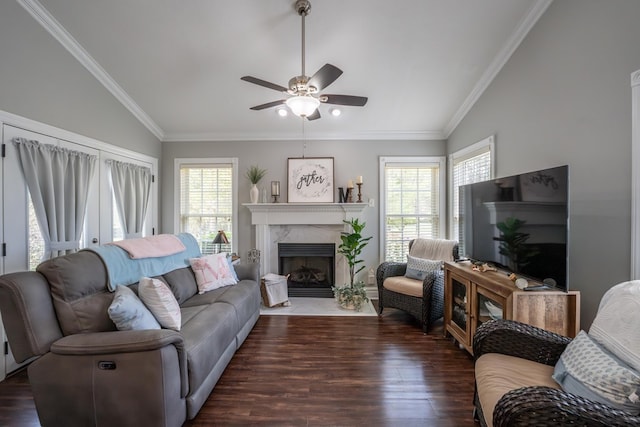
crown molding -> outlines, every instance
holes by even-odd
[[[306,133],[303,135],[296,133],[274,133],[270,134],[258,133],[166,133],[162,141],[165,142],[211,142],[234,141],[298,141],[303,139],[311,141],[328,140],[428,140],[444,140],[445,138],[443,131],[436,130],[434,131],[417,131],[413,132],[399,131],[346,132],[334,133]]]
[[[551,4],[554,0],[538,0],[531,8],[524,18],[522,19],[514,32],[506,42],[480,78],[470,93],[445,127],[443,133],[447,139],[460,123],[502,69],[529,32]]]
[[[71,54],[124,106],[153,134],[160,140],[163,140],[164,132],[144,111],[91,56],[55,18],[36,0],[17,0],[17,2]]]

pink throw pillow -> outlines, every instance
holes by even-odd
[[[202,294],[208,291],[225,286],[236,284],[237,282],[234,277],[226,257],[225,253],[203,256],[199,258],[191,258],[190,263],[195,276],[198,287],[199,293]]]

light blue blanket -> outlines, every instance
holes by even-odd
[[[189,259],[201,256],[200,247],[195,237],[188,233],[181,233],[176,235],[185,246],[186,250],[170,256],[136,259],[131,259],[126,251],[117,246],[108,244],[86,249],[93,251],[101,257],[106,267],[108,275],[108,285],[110,290],[114,292],[118,285],[129,285],[137,282],[143,277],[151,277],[164,274],[179,268],[183,268],[190,265]]]

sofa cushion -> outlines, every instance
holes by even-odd
[[[429,273],[440,270],[442,268],[443,262],[442,261],[426,259],[415,257],[407,254],[407,266],[405,276],[409,278],[418,280],[423,281],[424,279]]]
[[[543,386],[557,389],[561,388],[552,378],[553,366],[547,365],[516,357],[495,353],[487,353],[479,357],[475,364],[475,373],[478,396],[487,425],[492,426],[494,408],[502,396],[508,392],[522,387],[537,386]]]
[[[231,271],[230,265],[228,262],[226,254],[221,253],[219,254],[209,255],[198,258],[192,258],[189,260],[195,276],[199,293],[203,293],[225,286],[236,284],[237,281]]]
[[[138,292],[140,298],[153,314],[161,326],[180,332],[181,322],[181,316],[180,307],[175,297],[167,285],[162,281],[158,279],[146,278],[141,278],[138,287]]]
[[[108,309],[115,295],[107,289],[107,273],[104,265],[99,255],[91,251],[82,251],[45,261],[37,267],[37,271],[44,275],[49,283],[51,293],[59,324],[64,335],[87,332],[115,331],[116,327],[108,315]]]
[[[580,331],[578,335],[569,343],[556,365],[554,370],[553,377],[562,387],[566,391],[628,412],[637,415],[640,411],[640,375],[619,359],[596,342],[585,331]]]
[[[116,289],[113,301],[108,309],[109,316],[116,326],[118,330],[133,330],[156,329],[160,329],[160,325],[157,321],[154,316],[133,291],[124,285],[119,285]]]
[[[230,345],[235,345],[235,338],[240,328],[237,319],[234,306],[224,303],[215,303],[201,310],[197,307],[191,307],[190,310],[200,310],[183,324],[181,332],[183,336],[185,349],[187,353],[188,365],[188,376],[190,393],[198,389],[203,382],[212,371],[217,362]]]
[[[162,278],[172,291],[178,302],[181,305],[187,300],[198,293],[197,284],[192,269],[188,266],[183,268],[177,269],[163,275]]]

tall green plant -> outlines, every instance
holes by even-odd
[[[350,281],[349,286],[353,288],[356,275],[365,268],[364,265],[361,265],[364,261],[358,258],[372,236],[366,237],[362,237],[362,232],[366,225],[365,221],[361,223],[358,218],[352,218],[350,221],[344,220],[342,221],[351,227],[352,232],[341,232],[341,243],[338,248],[337,252],[345,257],[349,266],[349,271]]]

